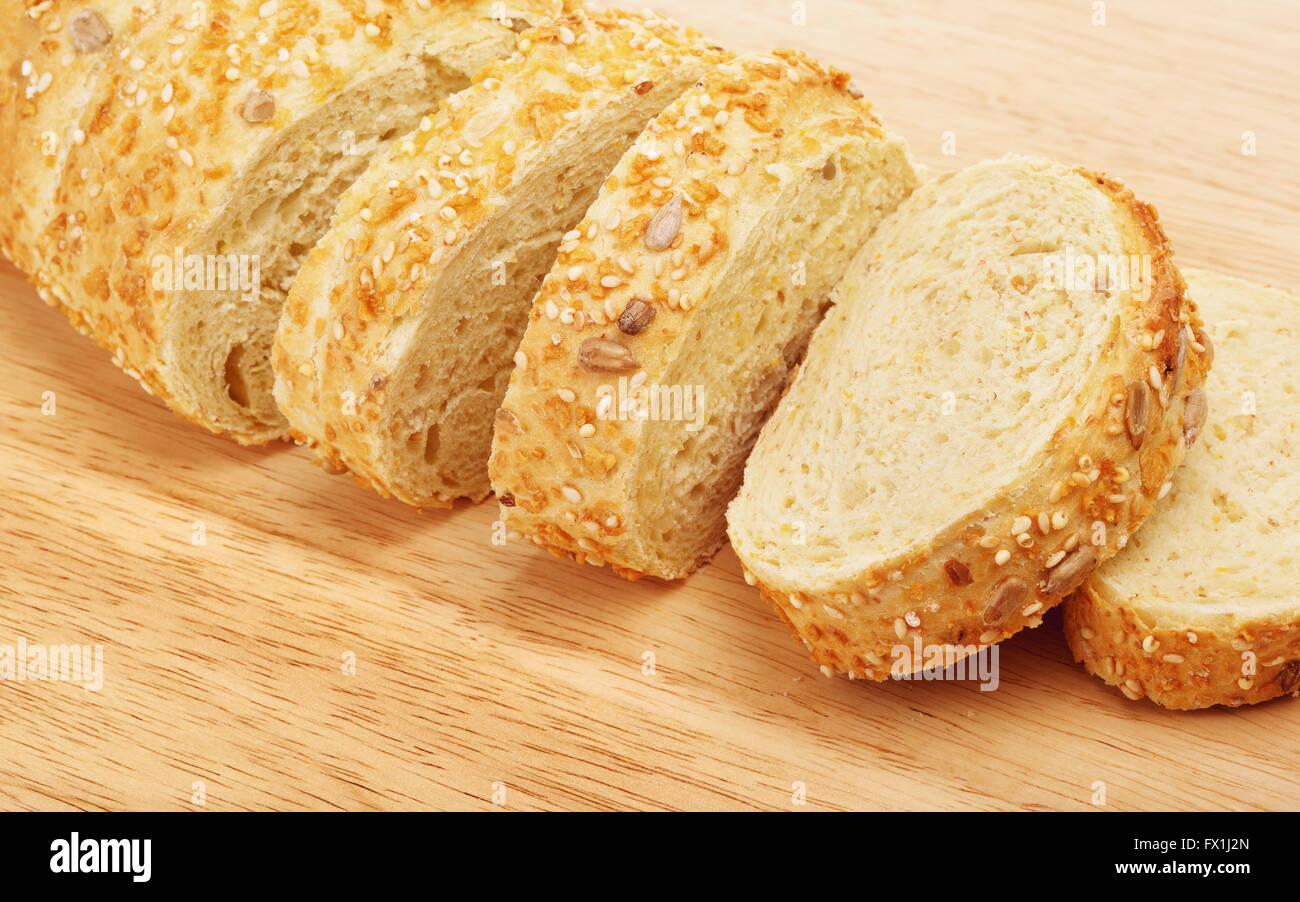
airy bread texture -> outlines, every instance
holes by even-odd
[[[1207,272],[1187,270],[1188,292],[1206,319],[1215,361],[1199,405],[1208,406],[1208,419],[1185,463],[1173,477],[1154,517],[1123,553],[1099,568],[1064,606],[1065,631],[1076,660],[1131,699],[1146,698],[1174,710],[1251,704],[1300,691],[1300,597],[1295,578],[1300,569],[1300,486],[1296,465],[1300,430],[1300,299],[1282,292]]]
[[[622,159],[580,225],[567,236],[533,306],[496,427],[490,470],[506,525],[553,552],[593,564],[610,564],[619,575],[678,578],[705,562],[725,540],[724,513],[758,429],[783,390],[845,266],[876,225],[917,183],[902,140],[885,131],[842,72],[825,68],[796,52],[783,52],[722,63],[655,119]]]
[[[559,10],[559,2],[466,0],[318,0],[232,0],[70,3],[45,3],[34,27],[62,37],[15,49],[24,56],[3,68],[20,79],[7,89],[18,102],[12,154],[43,160],[42,182],[3,201],[0,244],[30,273],[42,297],[65,310],[72,322],[114,353],[116,362],[184,417],[246,443],[282,436],[287,426],[273,402],[270,348],[284,295],[301,259],[325,228],[339,194],[364,168],[370,156],[416,124],[431,100],[466,86],[472,72],[513,47],[517,29]],[[31,214],[14,212],[13,204],[29,201]]]
[[[889,677],[898,647],[945,646],[957,657],[1040,623],[1044,612],[1077,587],[1093,566],[1121,549],[1149,512],[1161,487],[1184,456],[1188,397],[1201,385],[1209,357],[1196,349],[1200,327],[1153,211],[1112,180],[1043,160],[1012,157],[940,176],[913,193],[871,238],[836,291],[836,305],[815,335],[801,372],[764,430],[746,469],[744,487],[728,511],[731,540],[746,572],[804,641],[824,673],[877,680]],[[1148,279],[1128,281],[1130,254],[1150,265]],[[1120,254],[1124,272],[1087,271]]]
[[[479,501],[490,492],[487,469],[494,415],[502,400],[532,301],[563,237],[587,210],[608,173],[650,120],[701,75],[730,55],[665,18],[612,11],[591,14],[579,9],[520,37],[516,54],[477,73],[473,86],[451,97],[373,165],[343,198],[329,232],[309,257],[286,304],[275,347],[276,397],[295,435],[335,466],[350,469],[360,481],[415,506],[444,506],[462,495]]]

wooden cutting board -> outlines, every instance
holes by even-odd
[[[973,683],[860,684],[822,678],[779,620],[743,582],[730,551],[684,584],[626,583],[606,571],[555,560],[525,543],[491,544],[495,504],[419,514],[325,473],[293,446],[245,450],[176,420],[49,309],[9,266],[0,270],[4,354],[0,355],[0,642],[102,644],[104,685],[98,693],[67,682],[0,681],[0,805],[6,808],[461,808],[465,809],[752,808],[1296,808],[1300,784],[1290,751],[1300,744],[1300,706],[1283,700],[1254,709],[1180,714],[1125,700],[1071,663],[1056,618],[1002,646],[999,690],[981,693]],[[852,71],[884,117],[932,168],[951,168],[1012,151],[1044,153],[1120,175],[1159,209],[1182,262],[1292,288],[1300,281],[1299,21],[1289,3],[1141,3],[733,2],[665,0],[658,7],[738,49],[802,48]]]

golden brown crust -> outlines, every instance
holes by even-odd
[[[553,554],[596,565],[611,564],[618,575],[631,579],[647,575],[668,579],[682,577],[708,560],[725,541],[720,517],[717,535],[689,561],[669,563],[639,528],[634,469],[645,426],[635,418],[622,419],[600,410],[600,388],[624,378],[651,385],[663,380],[727,263],[729,247],[756,179],[778,180],[837,140],[894,142],[843,73],[790,50],[769,55],[744,57],[718,67],[655,120],[609,178],[592,211],[567,239],[532,308],[531,319],[496,427],[490,470],[506,524]],[[651,327],[629,333],[618,325],[630,302],[638,300],[656,310]],[[820,142],[807,134],[812,121],[818,122]]]
[[[957,522],[922,549],[879,567],[865,582],[828,594],[789,592],[762,583],[748,570],[744,576],[774,605],[828,677],[842,672],[855,679],[889,679],[891,661],[875,650],[921,641],[924,646],[986,646],[1041,623],[1044,613],[1061,602],[1099,563],[1116,554],[1150,513],[1159,494],[1185,455],[1183,408],[1190,393],[1203,383],[1209,359],[1187,345],[1189,333],[1202,327],[1154,211],[1116,181],[1082,170],[1077,173],[1110,196],[1137,252],[1151,254],[1153,286],[1135,309],[1127,310],[1105,346],[1091,390],[1053,437],[1051,456],[1020,491]],[[1124,415],[1131,388],[1135,383],[1148,399],[1142,442],[1137,449]],[[1101,543],[1095,542],[1097,522],[1105,525]]]
[[[1074,659],[1132,701],[1145,697],[1169,709],[1189,710],[1221,705],[1235,707],[1300,693],[1300,624],[1266,618],[1238,621],[1232,632],[1219,632],[1198,624],[1155,625],[1146,621],[1132,606],[1103,602],[1087,584],[1078,590],[1063,609],[1066,634]]]
[[[699,73],[730,55],[669,19],[614,10],[591,12],[579,8],[520,35],[515,55],[491,63],[473,77],[474,84],[431,111],[417,131],[399,141],[391,155],[380,156],[341,201],[331,229],[313,251],[287,301],[273,355],[279,404],[295,427],[292,434],[337,467],[351,468],[358,482],[417,506],[449,505],[454,495],[431,460],[426,480],[398,470],[393,449],[409,434],[421,435],[399,408],[405,381],[393,330],[451,315],[452,295],[464,286],[446,287],[447,275],[481,244],[482,232],[509,218],[521,190],[559,141],[595,131],[595,123],[612,121],[611,110],[638,110],[636,128],[675,97]],[[483,460],[481,488],[458,484],[459,493],[480,501],[489,493]],[[436,368],[449,365],[421,346],[414,354]],[[571,225],[533,220],[534,236]],[[482,354],[500,354],[507,368],[514,348],[482,348]],[[605,144],[621,144],[631,137],[607,132]],[[502,318],[516,314],[502,309],[492,315]]]
[[[47,223],[0,223],[7,251],[24,258],[10,232],[30,234],[39,259],[26,261],[39,295],[114,354],[114,362],[187,419],[245,442],[262,442],[280,433],[276,424],[224,425],[220,414],[203,406],[209,380],[224,378],[215,371],[198,386],[162,344],[173,310],[173,293],[154,288],[154,259],[184,248],[233,198],[277,135],[312,116],[369,72],[422,53],[431,36],[463,29],[469,41],[486,48],[490,35],[513,36],[507,25],[491,21],[492,4],[484,0],[207,0],[202,4],[165,0],[131,5],[131,18],[119,23],[115,17],[126,4],[102,0],[112,27],[111,48],[81,122],[84,139],[72,143],[57,179],[53,214]],[[55,103],[81,89],[76,68],[54,68],[44,102]],[[274,96],[274,114],[266,120],[247,113],[246,104],[255,90]],[[519,0],[500,9],[537,6],[539,13],[554,6],[541,0]],[[64,13],[97,4],[57,3]],[[20,138],[36,141],[25,126]]]

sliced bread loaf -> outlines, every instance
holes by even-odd
[[[1300,474],[1297,470],[1300,421],[1300,299],[1286,293],[1208,272],[1185,270],[1189,294],[1204,315],[1213,344],[1214,367],[1196,401],[1188,441],[1200,435],[1184,465],[1162,489],[1156,513],[1123,553],[1097,569],[1064,606],[1065,631],[1076,660],[1131,699],[1145,697],[1172,709],[1249,704],[1300,691],[1300,597],[1295,577],[1300,568]]]
[[[490,470],[506,524],[554,553],[612,567],[623,576],[681,577],[707,560],[725,539],[724,513],[758,429],[784,387],[850,258],[877,224],[917,183],[902,140],[885,131],[842,72],[825,68],[796,52],[742,58],[717,67],[653,121],[620,162],[581,224],[567,236],[534,304],[496,427]]]
[[[157,2],[138,4],[104,1],[98,4],[55,3],[61,17],[106,8],[95,25],[70,32],[69,41],[99,47],[102,69],[87,91],[85,53],[39,74],[35,92],[18,108],[17,153],[40,153],[45,131],[62,135],[44,177],[53,180],[0,202],[1,207],[31,199],[36,220],[9,211],[0,222],[4,246],[30,268],[40,294],[113,352],[119,364],[188,419],[248,443],[280,436],[287,426],[273,402],[270,348],[283,298],[301,259],[324,229],[339,194],[363,169],[369,157],[415,125],[431,100],[466,86],[473,71],[514,47],[515,30],[560,9],[558,1],[317,0]],[[17,72],[61,62],[70,51],[52,46],[36,61],[20,58]]]
[[[702,74],[730,55],[686,29],[658,16],[576,10],[519,38],[519,52],[478,72],[471,87],[451,97],[373,165],[343,198],[329,232],[311,253],[285,305],[275,348],[276,396],[297,438],[377,490],[417,506],[441,506],[460,496],[481,499],[490,492],[487,469],[494,415],[503,397],[531,302],[563,236],[578,222],[623,153],[650,120]]]
[[[747,576],[778,609],[826,673],[876,680],[900,672],[894,653],[917,642],[959,656],[1033,626],[1098,564],[1126,544],[1185,452],[1184,422],[1209,360],[1196,343],[1199,325],[1153,210],[1112,180],[1043,160],[1009,157],[940,176],[919,189],[878,229],[837,289],[835,306],[812,340],[805,365],[764,430],[746,468],[744,486],[729,510],[730,537]]]

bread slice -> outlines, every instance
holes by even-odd
[[[919,189],[876,231],[836,291],[837,304],[816,333],[799,376],[764,429],[746,469],[744,486],[728,512],[731,540],[746,573],[804,641],[824,673],[877,680],[919,669],[920,660],[893,659],[896,648],[934,648],[956,658],[1040,623],[1044,613],[1129,540],[1183,455],[1187,398],[1201,385],[1208,358],[1193,341],[1200,326],[1153,210],[1111,179],[1043,160],[1011,157],[939,176]],[[1095,268],[1116,256],[1124,271]],[[1140,263],[1132,280],[1130,255]]]
[[[83,108],[80,134],[59,144],[67,156],[59,163],[48,211],[41,205],[47,186],[33,186],[44,222],[18,221],[10,208],[0,227],[16,233],[3,241],[28,266],[42,296],[114,353],[116,361],[186,418],[249,443],[281,436],[287,426],[273,402],[269,353],[283,298],[302,257],[324,230],[339,193],[363,170],[369,157],[416,124],[432,99],[464,87],[475,70],[513,47],[517,28],[561,9],[553,0],[409,2],[390,4],[344,0],[271,0],[265,3],[207,0],[203,3],[160,2],[139,5],[121,22],[110,12],[102,68],[88,95],[77,71],[53,67],[51,80],[18,112],[20,154],[36,152],[40,131]],[[126,9],[127,3],[55,4],[60,15],[83,9]]]
[[[343,198],[329,232],[308,257],[282,316],[274,357],[277,400],[292,424],[294,437],[379,491],[419,507],[444,506],[459,496],[480,500],[490,492],[487,471],[493,418],[504,394],[531,302],[564,234],[582,217],[621,155],[652,118],[708,69],[730,56],[688,30],[653,14],[576,11],[521,36],[518,54],[490,65],[373,165]]]
[[[1204,315],[1213,344],[1214,368],[1197,398],[1191,428],[1200,435],[1184,465],[1162,489],[1157,513],[1122,554],[1098,568],[1064,606],[1065,633],[1076,660],[1131,699],[1144,697],[1174,710],[1251,704],[1300,691],[1300,596],[1294,578],[1300,570],[1300,478],[1296,461],[1300,440],[1300,298],[1272,289],[1205,271],[1185,270],[1189,294]]]
[[[885,131],[842,72],[825,68],[799,53],[784,52],[721,64],[654,120],[622,159],[584,220],[567,238],[535,301],[495,431],[490,471],[507,526],[553,552],[593,564],[609,564],[623,576],[681,577],[708,559],[725,539],[724,513],[758,429],[784,387],[853,252],[917,182],[902,140]]]
[[[89,105],[103,72],[125,35],[140,27],[133,19],[144,16],[144,10],[124,3],[88,4],[66,0],[23,0],[22,11],[0,15],[0,65],[5,66],[0,83],[0,134],[6,136],[0,147],[0,251],[24,271],[35,272],[40,268],[39,241],[42,228],[53,216],[54,198],[70,147],[85,140]]]

